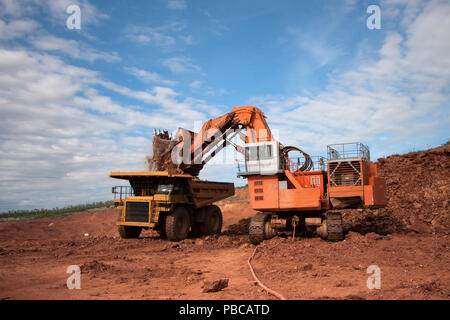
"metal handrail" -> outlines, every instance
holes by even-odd
[[[359,142],[355,142],[352,143],[331,144],[327,146],[327,159],[330,160],[346,159],[355,158],[364,158],[370,161],[370,152],[369,148],[365,145]]]
[[[326,171],[327,164],[327,160],[325,157],[319,156],[310,156],[311,159],[313,164],[312,169],[311,167],[310,171]],[[296,160],[297,161],[304,161],[304,158],[302,157],[292,157],[290,158],[295,165]],[[297,167],[299,166],[297,165],[296,165]]]
[[[311,156],[312,162],[313,162],[313,166],[310,171],[326,171],[327,165],[327,160],[325,157],[319,156]],[[296,171],[297,171],[299,166],[295,163],[298,159],[304,162],[304,158],[300,157],[294,157],[292,158],[288,158],[288,167],[286,168],[281,168],[282,170],[287,169],[291,171],[293,171],[289,169],[292,168]],[[247,171],[245,160],[237,159],[235,159],[235,161],[238,173],[246,173]]]

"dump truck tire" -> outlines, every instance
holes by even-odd
[[[123,238],[127,239],[130,238],[138,238],[142,230],[142,227],[130,226],[126,226],[120,225],[118,228],[119,233],[122,239]]]
[[[183,240],[188,236],[190,227],[190,220],[189,213],[186,208],[182,207],[177,207],[172,213],[167,215],[166,219],[165,228],[166,234],[168,239],[172,241],[179,241]]]
[[[202,223],[201,224],[201,233],[204,235],[220,234],[222,228],[223,220],[222,213],[219,207],[215,205],[210,205],[206,207],[206,210],[205,215]]]
[[[267,237],[265,233],[265,225],[270,216],[270,214],[262,213],[258,213],[251,219],[249,227],[249,239],[252,244],[256,245],[260,244],[263,240],[267,238]]]

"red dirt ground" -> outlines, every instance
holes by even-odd
[[[246,262],[255,247],[248,243],[247,233],[248,218],[254,214],[248,203],[246,189],[237,189],[236,195],[219,203],[224,215],[224,231],[221,235],[185,240],[176,244],[162,239],[151,231],[144,231],[139,239],[120,239],[115,224],[118,211],[113,209],[93,213],[89,212],[54,218],[0,223],[0,299],[275,299],[255,285]],[[389,203],[385,209],[350,211],[344,211],[344,226],[348,233],[344,241],[332,243],[316,238],[296,238],[294,242],[290,237],[282,236],[264,242],[260,245],[253,261],[254,268],[261,281],[290,299],[450,299],[449,213],[448,204],[450,186],[449,147],[442,147],[424,152],[379,159],[379,173],[387,179]],[[69,290],[66,286],[67,275],[66,270],[69,265],[81,266],[81,290]],[[381,268],[381,290],[369,290],[365,284],[369,275],[366,271],[371,264]],[[201,288],[204,280],[216,280],[229,278],[229,287],[214,293],[203,293]]]

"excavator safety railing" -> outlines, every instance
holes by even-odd
[[[319,156],[311,156],[311,158],[313,162],[313,167],[309,170],[312,171],[326,171],[327,169],[327,160],[325,157]],[[237,170],[237,175],[240,176],[244,175],[248,172],[245,160],[241,159],[235,159],[236,166]],[[291,166],[292,166],[291,170],[295,170],[296,168],[300,167],[304,160],[304,158],[302,157],[294,157],[289,159],[292,163]]]
[[[118,186],[112,187],[112,192],[114,195],[114,200],[121,201],[125,200],[128,196],[152,196],[155,194],[185,194],[187,186],[183,185],[175,184],[167,182],[163,182],[161,183],[145,184],[135,183],[134,182],[133,187],[129,186]]]
[[[370,162],[370,152],[369,148],[365,145],[356,141],[355,143],[351,143],[333,144],[327,146],[327,157],[330,162],[330,160],[353,159],[357,159],[364,158]]]
[[[325,157],[319,156],[310,156],[310,157],[312,161],[313,165],[310,171],[326,171],[327,165],[327,161]],[[305,157],[290,157],[290,158],[294,164],[298,167],[300,167],[303,162],[305,161]]]

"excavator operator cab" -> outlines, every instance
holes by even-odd
[[[269,141],[267,142],[263,142],[251,143],[245,144],[245,161],[246,175],[255,174],[267,175],[279,173],[280,169],[279,146],[279,142],[275,141]]]

